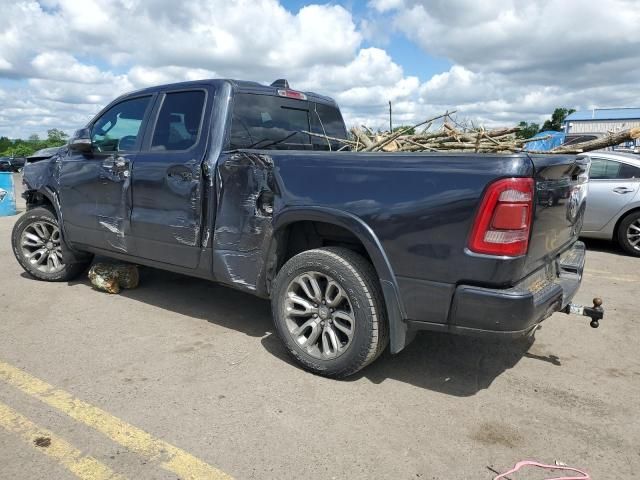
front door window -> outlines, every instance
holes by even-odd
[[[92,127],[91,137],[94,149],[98,152],[105,152],[132,151],[136,149],[139,143],[139,138],[143,119],[151,98],[150,96],[136,98],[119,103],[113,106],[99,117]]]

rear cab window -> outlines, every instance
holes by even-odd
[[[325,150],[329,148],[326,140],[311,136],[308,132],[323,134],[340,138],[346,138],[346,132],[339,110],[335,107],[308,101],[269,95],[239,93],[234,96],[234,101],[230,137],[230,149],[270,149]],[[332,150],[340,147],[333,148],[339,142],[333,142]]]
[[[311,132],[319,135],[323,135],[327,137],[346,139],[347,135],[344,121],[338,108],[315,102],[311,104],[311,110],[310,114],[311,120]],[[315,150],[337,150],[345,145],[338,141],[320,137],[314,136],[312,140]]]

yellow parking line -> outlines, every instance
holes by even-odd
[[[174,473],[182,479],[232,480],[231,476],[193,456],[187,452],[164,441],[156,438],[144,431],[116,417],[101,409],[74,397],[70,394],[30,375],[23,371],[4,362],[0,361],[0,379],[29,395],[66,414],[78,421],[102,433],[117,443],[153,462],[159,462],[163,468]]]
[[[48,430],[40,427],[8,406],[0,402],[0,427],[10,432],[17,434],[26,442],[43,453],[51,457],[78,477],[82,479],[93,480],[125,480],[126,477],[117,474],[108,467],[91,456],[86,456],[72,445]]]

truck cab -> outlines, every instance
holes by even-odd
[[[80,249],[87,247],[122,253],[190,270],[198,268],[214,219],[215,204],[202,202],[203,196],[212,194],[206,187],[212,182],[218,156],[221,151],[239,148],[265,148],[324,150],[336,147],[300,131],[314,132],[344,138],[347,133],[339,110],[331,99],[310,93],[293,92],[284,81],[269,87],[250,82],[223,81],[189,82],[146,89],[122,96],[107,106],[71,140],[70,148],[64,152],[57,178],[59,202],[66,206],[64,213],[65,238]],[[233,109],[231,123],[225,119]]]

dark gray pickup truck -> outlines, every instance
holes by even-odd
[[[527,335],[555,311],[581,309],[569,304],[581,281],[585,252],[584,245],[577,241],[584,215],[589,163],[574,156],[556,156],[418,153],[404,154],[338,152],[329,137],[345,138],[347,132],[335,101],[313,93],[292,90],[284,80],[270,86],[229,80],[207,80],[154,87],[127,94],[112,102],[70,140],[68,147],[46,160],[28,164],[23,175],[28,210],[16,224],[11,242],[18,262],[36,279],[65,282],[83,272],[95,254],[212,280],[272,300],[275,328],[291,355],[308,370],[329,376],[346,377],[370,363],[389,345],[393,354],[401,351],[418,330],[510,336]],[[583,310],[597,321],[603,315],[600,307]],[[551,191],[558,202],[545,201]]]

